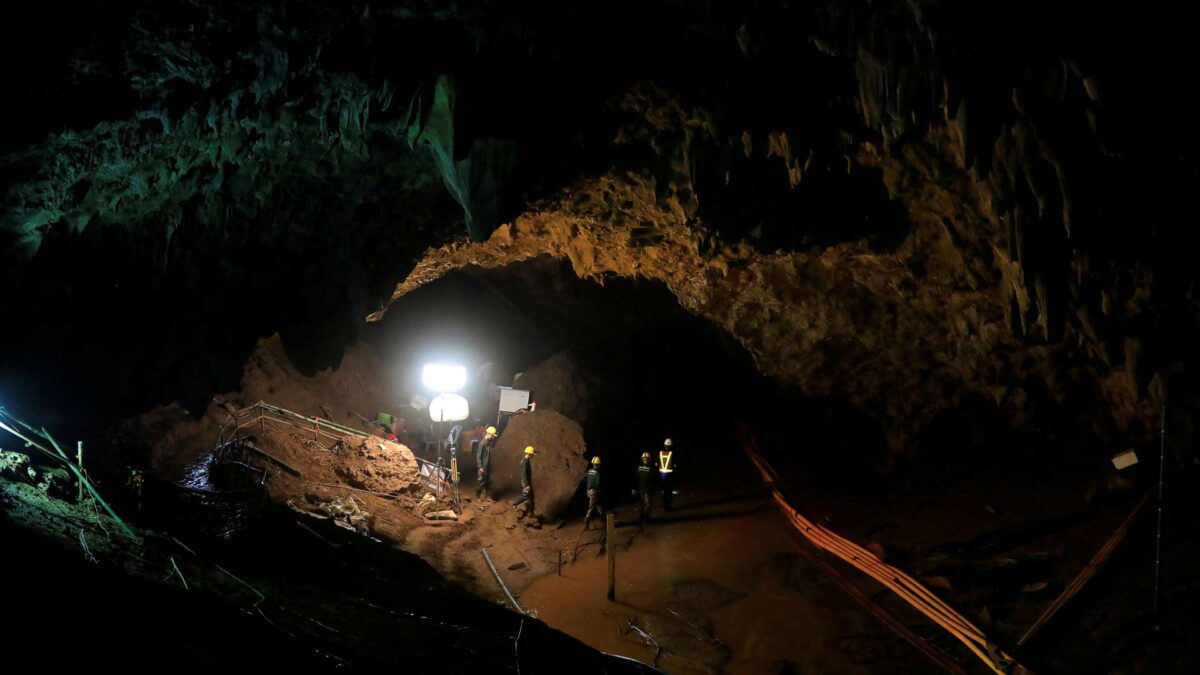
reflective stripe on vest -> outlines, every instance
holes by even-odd
[[[669,473],[673,471],[671,467],[672,451],[660,451],[659,456],[659,473]]]

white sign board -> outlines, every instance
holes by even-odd
[[[1112,462],[1115,468],[1119,470],[1132,466],[1138,463],[1138,459],[1134,450],[1128,450],[1113,457]]]
[[[507,387],[500,387],[500,393],[499,412],[506,413],[514,413],[528,406],[530,392],[526,390],[515,389]]]

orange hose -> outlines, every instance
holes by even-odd
[[[995,662],[986,652],[989,643],[983,631],[906,573],[881,561],[871,552],[819,525],[812,523],[790,504],[779,488],[777,478],[773,469],[758,452],[754,439],[743,431],[743,448],[762,476],[764,482],[772,493],[773,499],[792,525],[815,546],[834,555],[863,572],[893,592],[961,642],[993,672],[1002,675],[1006,672],[1003,666]],[[997,652],[1005,666],[1016,662],[1003,652]]]

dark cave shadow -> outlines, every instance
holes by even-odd
[[[671,512],[683,511],[726,503],[756,499],[764,499],[769,498],[770,492],[764,488],[760,490],[724,497],[713,498],[692,502],[688,502],[683,505],[673,507]]]
[[[711,520],[740,517],[754,514],[770,506],[764,503],[741,511],[725,511],[714,513],[709,513],[668,517],[657,516],[650,518],[647,522],[648,527],[658,524],[664,524]],[[637,520],[630,520],[626,521],[617,521],[614,527],[635,527],[639,524]]]
[[[977,559],[1000,554],[1006,551],[1038,540],[1050,535],[1067,531],[1070,527],[1096,518],[1096,512],[1085,510],[1039,518],[988,531],[967,540],[947,542],[935,546],[930,549],[930,555],[956,555],[964,558]]]

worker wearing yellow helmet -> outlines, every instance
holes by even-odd
[[[585,532],[589,528],[592,517],[596,514],[603,515],[603,509],[599,502],[600,475],[599,471],[601,462],[600,456],[594,456],[591,461],[591,466],[586,475],[586,492],[588,499],[588,505],[583,528]]]
[[[675,493],[675,486],[674,473],[677,468],[672,440],[668,437],[664,442],[663,446],[658,455],[658,469],[663,509],[670,511],[672,500]]]
[[[648,451],[641,454],[641,463],[636,470],[636,482],[640,505],[639,512],[639,527],[643,531],[650,516],[652,495],[652,483],[653,469],[651,465],[651,455]]]
[[[522,493],[514,503],[513,507],[515,511],[521,504],[527,504],[521,517],[525,518],[534,514],[535,510],[534,495],[532,479],[532,457],[535,453],[534,446],[527,446],[524,450],[524,454],[520,466],[520,475],[522,487]]]
[[[490,456],[496,440],[497,432],[495,426],[489,426],[486,430],[484,439],[479,442],[476,450],[477,480],[476,500],[486,500],[490,499],[491,486],[490,481]]]

